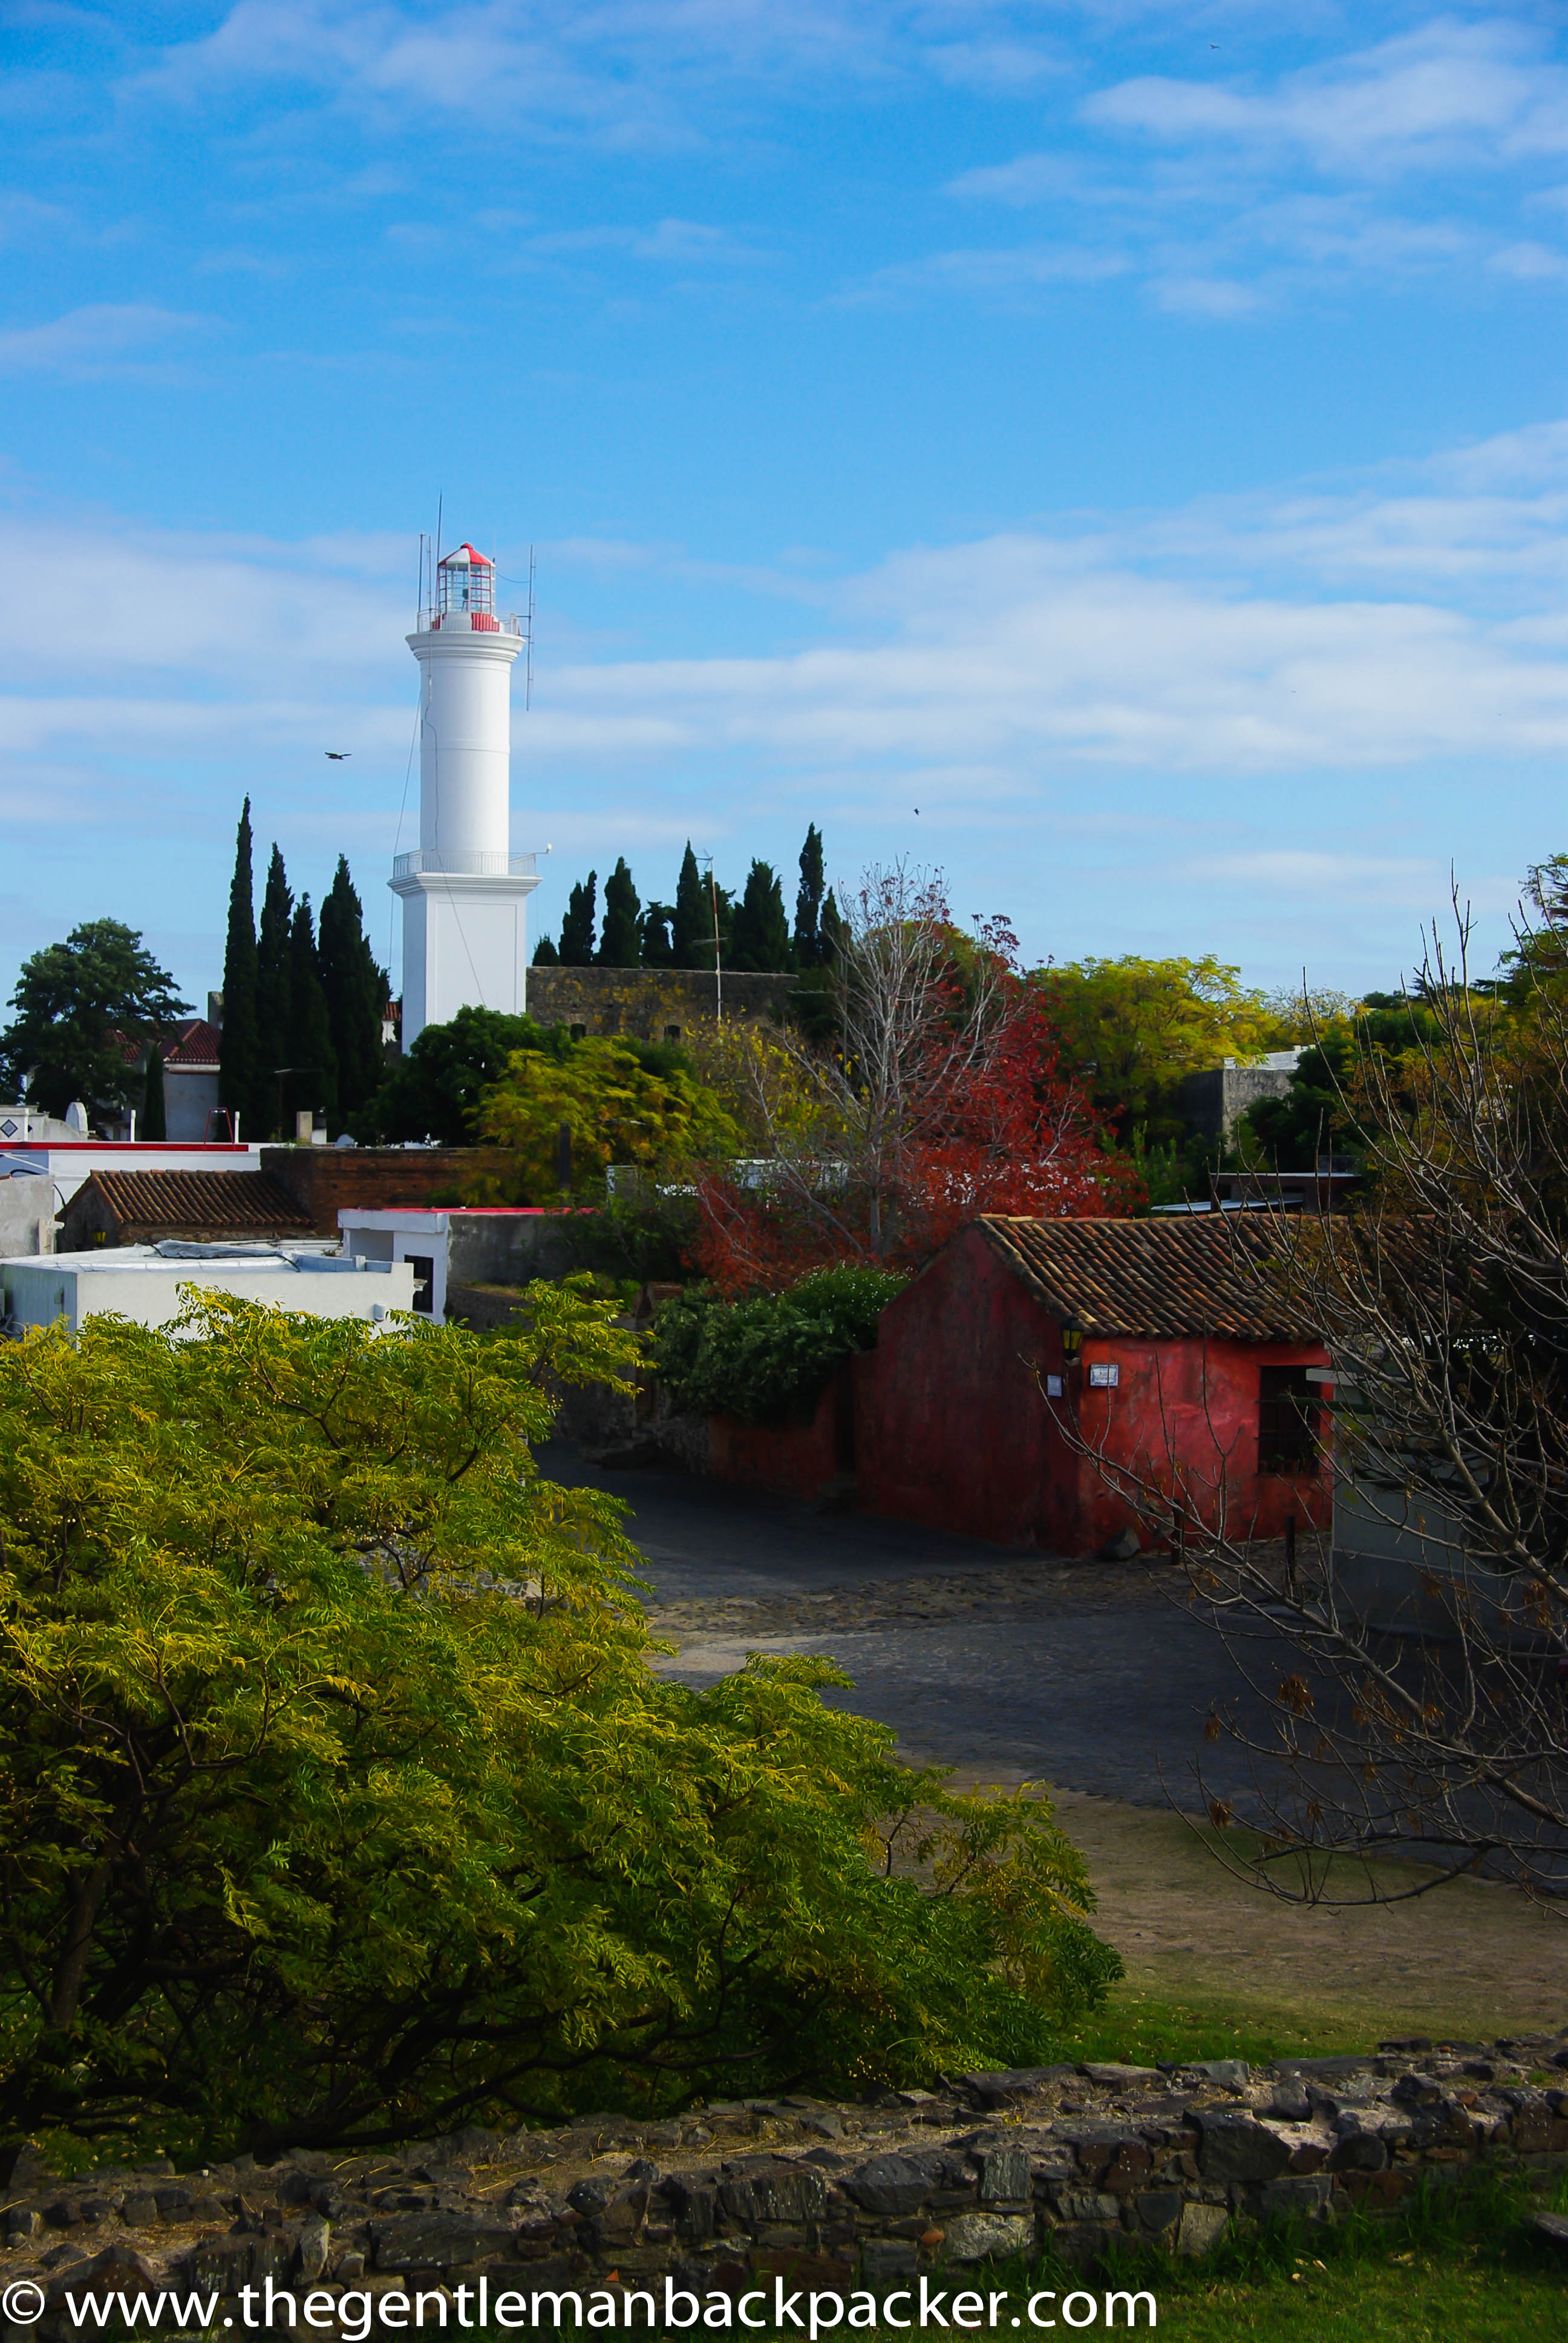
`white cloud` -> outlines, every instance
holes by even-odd
[[[1176,146],[1292,146],[1326,172],[1377,175],[1465,164],[1495,166],[1520,155],[1568,150],[1568,73],[1543,54],[1543,44],[1523,25],[1504,21],[1468,22],[1451,16],[1362,52],[1284,75],[1271,89],[1230,78],[1202,81],[1142,75],[1096,94],[1083,108],[1090,122]]]
[[[516,710],[517,790],[535,838],[590,853],[608,832],[658,844],[703,827],[718,840],[796,806],[879,836],[903,834],[996,862],[989,893],[1041,841],[1133,875],[1158,851],[1163,876],[1198,901],[1271,891],[1282,901],[1426,910],[1444,900],[1449,816],[1418,798],[1381,838],[1363,813],[1353,847],[1326,835],[1317,811],[1327,785],[1371,806],[1409,774],[1473,766],[1506,780],[1561,764],[1568,740],[1568,425],[1552,423],[1367,480],[1195,505],[1134,521],[1011,532],[950,547],[906,548],[858,576],[802,581],[780,564],[732,572],[678,548],[587,539],[551,549],[552,576],[647,577],[668,598],[717,578],[783,610],[799,648],[765,656],[631,657],[617,645],[539,659],[532,713]],[[142,838],[172,833],[261,782],[304,837],[325,823],[388,853],[409,749],[414,671],[406,649],[412,547],[388,535],[288,544],[176,536],[31,515],[0,525],[0,632],[11,666],[0,703],[0,810],[34,840],[90,823]],[[325,768],[324,748],[351,747],[353,764]],[[1220,804],[1245,801],[1246,822],[1219,821]],[[95,665],[81,674],[84,606]]]
[[[155,369],[153,354],[188,349],[196,337],[213,334],[213,320],[143,303],[86,305],[45,324],[0,330],[0,373],[53,375],[70,379],[96,379],[111,375],[145,374]]]

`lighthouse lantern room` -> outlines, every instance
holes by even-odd
[[[435,564],[432,592],[407,642],[420,669],[420,843],[417,850],[397,857],[390,886],[403,902],[403,1046],[407,1050],[427,1024],[446,1022],[464,1005],[522,1013],[526,1004],[526,900],[538,883],[535,856],[510,853],[509,778],[511,669],[527,641],[519,618],[496,610],[495,565],[466,542]]]

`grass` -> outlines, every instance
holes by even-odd
[[[1461,2188],[1428,2185],[1395,2214],[1377,2219],[1352,2216],[1332,2230],[1282,2220],[1231,2236],[1204,2261],[1182,2261],[1144,2249],[1117,2257],[1113,2277],[1097,2271],[1088,2286],[1102,2300],[1107,2287],[1149,2289],[1158,2305],[1158,2332],[1185,2343],[1314,2343],[1343,2322],[1362,2343],[1533,2343],[1561,2337],[1568,2321],[1568,2264],[1532,2227],[1538,2209],[1568,2207],[1568,2180],[1547,2194],[1517,2178],[1491,2173]],[[1048,2258],[1031,2268],[1019,2262],[1002,2273],[1017,2309],[1036,2288],[1081,2287],[1085,2280]]]

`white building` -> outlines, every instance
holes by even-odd
[[[74,1334],[91,1315],[112,1312],[146,1326],[164,1326],[184,1307],[181,1288],[192,1284],[296,1312],[376,1322],[414,1306],[414,1272],[407,1262],[348,1259],[336,1252],[174,1242],[0,1261],[0,1314],[22,1330],[62,1322]]]
[[[535,857],[509,851],[510,671],[526,641],[519,618],[496,610],[494,566],[467,543],[437,564],[434,608],[420,611],[417,630],[407,639],[420,669],[420,842],[417,850],[397,857],[390,886],[403,902],[403,1048],[407,1051],[426,1024],[445,1022],[464,1006],[483,1006],[515,1014],[525,1009],[527,971],[526,899],[538,883]]]

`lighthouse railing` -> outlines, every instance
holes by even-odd
[[[537,877],[537,857],[531,854],[518,856],[489,851],[444,853],[433,850],[417,850],[395,857],[393,871],[394,880],[419,875],[437,875],[527,878]]]

